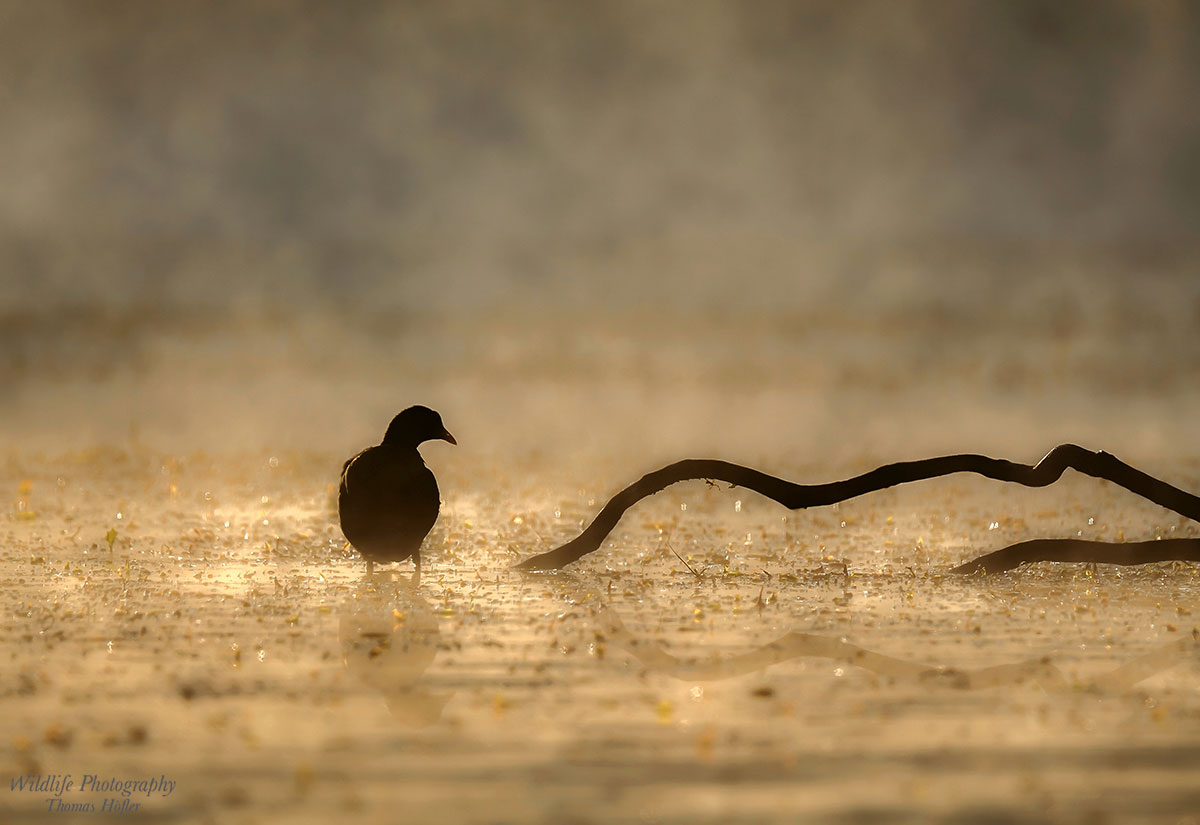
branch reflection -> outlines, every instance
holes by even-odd
[[[633,632],[597,588],[571,576],[559,574],[556,581],[577,604],[592,603],[592,613],[582,610],[573,615],[592,625],[590,629],[612,649],[624,651],[647,670],[685,681],[719,681],[753,673],[794,659],[825,659],[852,666],[897,682],[919,683],[934,688],[969,691],[1032,685],[1054,694],[1081,690],[1119,694],[1191,657],[1200,658],[1200,632],[1194,632],[1086,679],[1067,678],[1050,656],[975,668],[926,663],[893,656],[828,636],[794,630],[751,650],[723,658],[683,658],[670,653],[656,635]],[[381,693],[393,716],[404,725],[423,726],[438,722],[454,691],[433,692],[423,683],[440,650],[446,648],[434,607],[420,590],[418,573],[410,579],[394,574],[363,579],[339,616],[339,640],[346,669],[369,687]],[[612,656],[593,660],[596,667],[612,667]],[[470,657],[470,645],[463,646],[462,653]]]
[[[1138,683],[1172,667],[1191,655],[1200,655],[1200,634],[1193,634],[1154,649],[1082,684],[1068,680],[1048,656],[1016,662],[972,669],[920,663],[887,655],[830,637],[800,632],[790,632],[754,650],[715,662],[698,662],[681,659],[667,652],[653,639],[641,638],[629,632],[618,615],[605,604],[598,614],[610,643],[628,652],[649,669],[685,681],[715,681],[745,675],[792,659],[817,658],[841,662],[893,680],[934,683],[961,691],[1035,684],[1050,692],[1074,691],[1080,688],[1105,692],[1123,692],[1131,689]]]

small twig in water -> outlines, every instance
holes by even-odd
[[[703,579],[702,575],[695,570],[668,542],[667,547],[687,568],[697,579]]]

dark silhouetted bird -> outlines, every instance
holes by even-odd
[[[419,572],[421,544],[436,520],[441,502],[435,478],[422,459],[416,447],[427,440],[444,440],[452,444],[458,443],[444,426],[438,413],[424,406],[413,406],[396,415],[390,424],[381,444],[362,451],[345,462],[341,476],[338,505],[341,528],[346,537],[367,561],[368,576],[374,573],[374,562],[403,561],[411,556]]]

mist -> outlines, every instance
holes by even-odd
[[[561,3],[4,3],[0,15],[0,73],[8,116],[0,125],[0,336],[5,354],[0,412],[11,442],[71,446],[124,438],[131,427],[166,447],[304,445],[338,450],[376,433],[394,410],[432,395],[498,454],[546,443],[568,451],[630,444],[658,455],[713,447],[765,456],[787,452],[894,452],[968,442],[1025,452],[1069,433],[1160,453],[1191,433],[1162,410],[1140,425],[1088,415],[1116,387],[1133,406],[1194,396],[1200,280],[1194,277],[1200,218],[1200,13],[1194,3],[1167,2]],[[933,402],[946,411],[940,435],[919,424],[919,408]],[[856,393],[891,397],[892,413],[866,414]]]

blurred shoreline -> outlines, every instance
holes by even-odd
[[[845,461],[851,456],[910,457],[931,452],[992,451],[1028,461],[1061,441],[1088,441],[1093,447],[1157,458],[1200,454],[1190,415],[1200,401],[1200,338],[1194,334],[1200,314],[1199,281],[1160,274],[1084,291],[1063,279],[1028,279],[968,301],[950,291],[939,300],[873,302],[872,294],[772,308],[692,307],[633,302],[623,307],[528,304],[517,300],[471,311],[315,310],[276,312],[91,307],[70,313],[22,314],[3,326],[5,358],[0,414],[8,445],[73,448],[123,441],[132,427],[163,449],[311,448],[346,452],[370,442],[396,409],[418,402],[434,405],[467,434],[473,451],[500,456],[539,450],[575,461],[622,453],[645,463],[713,452],[747,461],[782,455]]]

